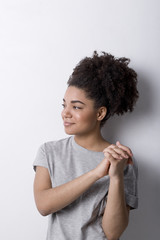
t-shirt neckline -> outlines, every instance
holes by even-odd
[[[74,140],[74,136],[71,136],[72,143],[73,147],[80,151],[84,153],[88,153],[92,154],[96,155],[95,154],[99,155],[103,155],[103,152],[100,152],[89,150],[83,147],[76,143],[75,138]]]

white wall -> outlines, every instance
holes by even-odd
[[[0,7],[0,137],[1,155],[0,194],[1,218],[0,239],[6,240],[13,239],[21,240],[36,239],[41,240],[45,239],[47,224],[47,218],[40,216],[36,209],[34,202],[32,188],[34,173],[32,169],[32,163],[39,145],[46,141],[56,140],[65,136],[60,115],[62,99],[66,86],[66,82],[74,67],[81,58],[91,55],[94,50],[110,52],[118,57],[125,56],[131,58],[131,66],[139,73],[139,86],[140,98],[137,104],[135,111],[122,117],[110,119],[103,131],[104,136],[113,141],[119,139],[125,144],[131,147],[139,164],[139,209],[131,212],[129,227],[123,235],[122,240],[132,240],[139,239],[144,240],[159,239],[160,206],[159,202],[160,196],[160,169],[159,158],[160,109],[159,105],[160,99],[160,69],[159,65],[160,59],[159,49],[160,37],[160,18],[159,11],[160,5],[158,0],[71,0],[45,0],[0,0]]]

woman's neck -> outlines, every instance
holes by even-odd
[[[96,133],[97,134],[83,135],[75,135],[74,138],[77,144],[89,150],[100,152],[104,150],[104,148],[108,147],[111,144],[105,140],[102,136],[100,132],[98,134]]]

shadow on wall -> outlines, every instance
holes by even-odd
[[[134,210],[130,212],[130,222],[128,227],[121,238],[121,239],[126,240],[144,240],[159,239],[160,233],[160,225],[159,227],[160,219],[160,191],[159,186],[160,180],[160,176],[155,169],[151,169],[150,165],[144,164],[144,159],[136,154],[136,158],[138,161],[139,178],[138,183],[139,201],[139,205],[138,210]],[[138,88],[140,97],[138,101],[135,109],[133,113],[128,113],[123,116],[116,116],[109,119],[106,125],[102,128],[102,133],[105,138],[112,143],[115,143],[117,140],[122,139],[124,144],[126,144],[125,139],[122,138],[126,135],[126,129],[131,129],[136,131],[137,122],[143,122],[150,113],[152,108],[153,100],[151,103],[151,99],[154,99],[150,86],[146,80],[148,78],[141,77],[138,84]],[[139,143],[142,139],[138,139]],[[127,136],[126,139],[128,138],[131,136]],[[142,157],[145,158],[145,156]]]

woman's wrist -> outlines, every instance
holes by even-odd
[[[111,181],[114,182],[118,182],[116,183],[120,182],[123,182],[124,180],[124,175],[122,174],[117,174],[119,175],[110,176],[110,183]]]
[[[99,175],[96,170],[96,168],[92,170],[91,169],[90,173],[93,177],[94,175],[95,181],[96,181],[100,179],[102,177],[100,176]]]

